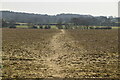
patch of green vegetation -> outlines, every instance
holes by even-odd
[[[52,25],[51,28],[56,29],[57,28],[56,25]]]
[[[98,28],[97,27],[101,28],[104,27],[108,27],[106,26],[94,26],[94,27]]]
[[[120,27],[112,27],[112,29],[120,29]]]
[[[15,27],[19,28],[28,28],[30,26],[24,26],[23,26],[20,25]]]

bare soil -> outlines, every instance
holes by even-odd
[[[118,40],[117,35],[118,37],[117,31],[113,30],[109,30],[109,31],[105,30],[101,30],[97,31],[93,30],[61,30],[44,30],[30,29],[32,30],[24,29],[3,29],[3,77],[6,78],[119,78],[118,65]]]

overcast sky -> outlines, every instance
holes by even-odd
[[[14,2],[4,1],[0,4],[2,4],[2,8],[0,10],[7,10],[19,12],[23,12],[34,13],[43,14],[54,15],[62,13],[67,13],[80,14],[87,15],[85,14],[96,16],[116,16],[117,18],[118,14],[118,2],[116,1],[99,1],[101,2],[97,1],[98,2],[93,1],[89,2],[85,1],[77,2],[70,2],[72,1],[66,2],[53,2],[55,1],[51,2],[22,2],[24,1],[20,2]]]

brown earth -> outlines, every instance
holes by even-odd
[[[3,29],[3,77],[6,78],[55,78],[53,77],[62,78],[112,78],[117,78],[119,77],[118,66],[118,46],[117,30],[44,30],[30,29],[32,30],[26,29]]]

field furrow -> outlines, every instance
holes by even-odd
[[[119,78],[118,65],[118,35],[117,30],[66,30],[60,29],[62,30],[53,29],[49,30],[31,29],[3,29],[3,44],[2,48],[3,54],[2,61],[3,59],[3,78]]]

